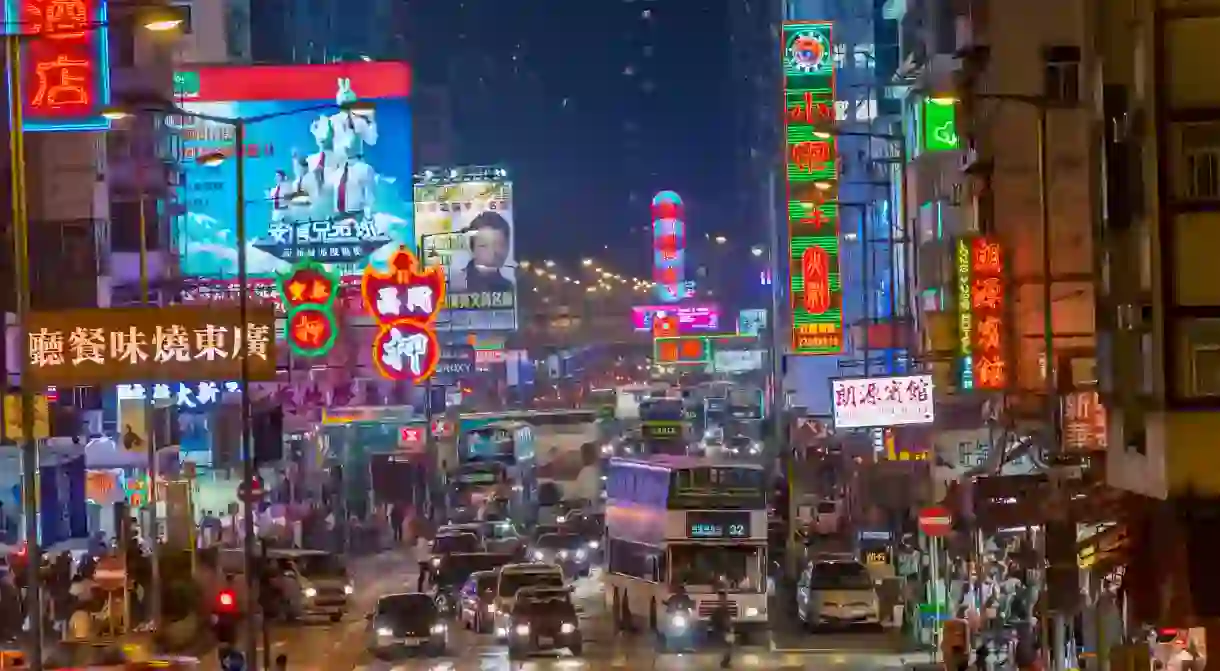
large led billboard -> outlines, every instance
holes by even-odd
[[[67,130],[72,131],[105,129],[109,123],[100,113],[110,101],[108,2],[104,0],[22,0],[5,2],[3,16],[9,31],[23,34],[21,51],[23,126],[27,131]]]
[[[331,64],[276,66],[201,66],[175,73],[175,95],[184,111],[228,119],[245,119],[244,174],[248,275],[257,281],[270,282],[300,259],[310,258],[325,265],[353,284],[370,261],[381,268],[400,245],[413,245],[411,161],[410,69],[401,62],[351,62]],[[237,161],[233,159],[234,126],[176,114],[167,121],[179,130],[184,144],[184,213],[176,231],[183,275],[219,285],[232,281],[238,271],[236,228],[237,200]],[[219,152],[230,156],[225,161],[196,161]],[[371,103],[371,109],[344,110],[354,102]]]
[[[838,176],[836,139],[830,131],[835,121],[835,82],[831,23],[815,21],[792,21],[782,25],[782,64],[784,80],[785,112],[787,211],[790,246],[791,308],[792,318],[791,353],[799,355],[839,354],[843,347],[842,290],[839,262],[839,209],[835,196]]]
[[[720,309],[716,304],[684,304],[682,305],[658,305],[632,306],[633,327],[636,332],[652,332],[654,319],[658,314],[676,317],[679,334],[719,331]]]
[[[445,269],[447,293],[443,310],[437,320],[438,330],[516,330],[516,268],[514,242],[513,186],[500,169],[451,169],[417,175],[415,181],[415,225],[421,262],[427,266],[441,266]]]

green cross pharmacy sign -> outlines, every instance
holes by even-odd
[[[949,151],[958,149],[960,145],[956,123],[956,100],[947,98],[926,98],[923,102],[922,116],[923,126],[923,151],[930,152]]]

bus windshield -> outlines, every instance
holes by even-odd
[[[466,459],[475,460],[494,461],[511,465],[516,462],[515,447],[513,432],[505,428],[492,426],[467,431],[463,436],[463,455]]]
[[[760,468],[724,465],[687,468],[673,471],[670,481],[669,507],[678,509],[729,508],[758,510],[766,508],[766,491],[764,471]]]
[[[660,398],[654,398],[643,401],[640,405],[640,418],[642,422],[656,421],[661,422],[679,422],[684,420],[684,407],[682,399]]]
[[[762,547],[745,545],[715,546],[695,544],[675,544],[670,549],[669,582],[673,585],[683,585],[687,591],[694,593],[714,592],[722,587],[729,592],[761,592],[765,590],[764,553]]]

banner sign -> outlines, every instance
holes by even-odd
[[[933,380],[931,375],[914,375],[910,376],[846,379],[832,380],[832,394],[834,406],[834,425],[836,429],[880,427],[930,423],[934,421]]]

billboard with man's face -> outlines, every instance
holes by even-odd
[[[244,170],[247,263],[250,277],[266,282],[301,258],[310,258],[334,268],[344,277],[357,278],[369,262],[383,266],[392,251],[414,241],[411,168],[410,70],[404,62],[355,62],[318,65],[197,67],[175,73],[176,102],[188,112],[245,121]],[[186,208],[176,232],[184,275],[215,284],[233,280],[238,271],[236,228],[237,200],[234,126],[183,115],[168,118],[183,137],[185,182],[181,199]],[[218,152],[228,156],[222,161],[197,161]]]
[[[512,186],[510,181],[485,179],[465,182],[416,183],[415,192],[415,219],[421,263],[444,266],[448,283],[444,309],[437,323],[438,330],[514,330],[516,326],[516,285],[513,237]]]

